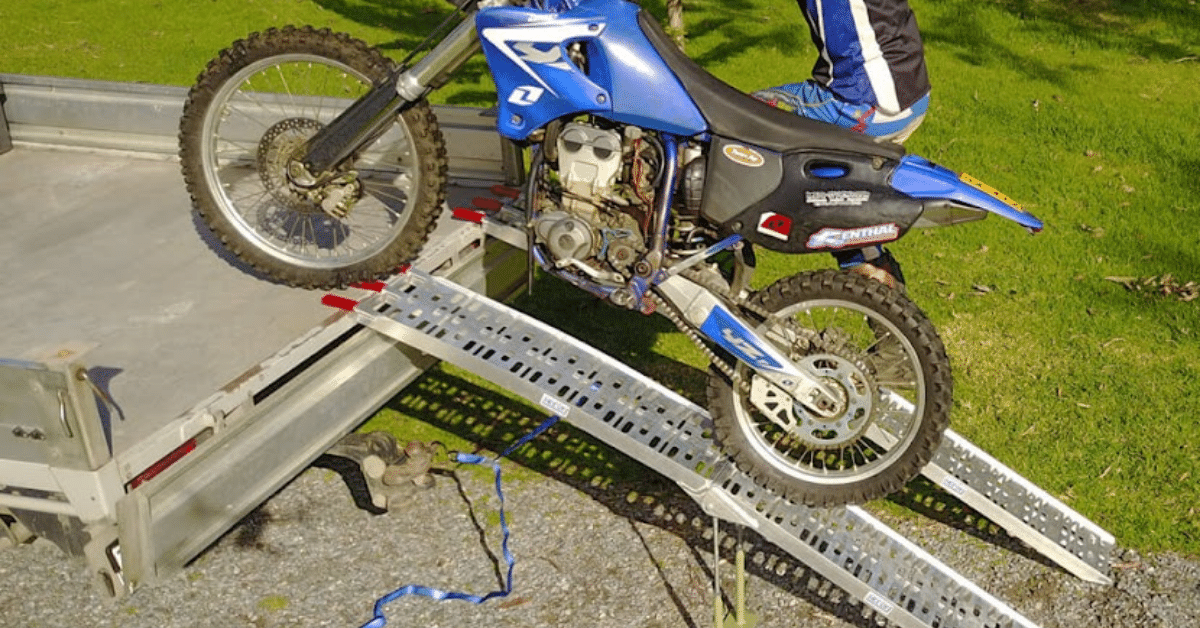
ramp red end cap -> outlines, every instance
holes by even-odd
[[[322,298],[322,304],[332,307],[348,311],[353,311],[358,304],[358,302],[354,300],[336,295],[328,294]]]
[[[377,292],[381,292],[385,288],[386,284],[382,282],[370,282],[368,283],[355,283],[350,285],[356,288]]]
[[[472,200],[472,202],[476,208],[488,211],[497,211],[502,208],[502,204],[498,199],[487,197],[477,197]]]
[[[510,187],[498,184],[490,187],[492,193],[498,196],[514,199],[518,198],[520,194],[520,190]]]
[[[455,219],[467,221],[481,224],[486,215],[481,212],[464,208],[455,208],[452,215]]]

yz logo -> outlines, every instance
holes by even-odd
[[[777,366],[773,360],[751,342],[740,336],[733,330],[729,328],[723,328],[721,331],[722,338],[728,346],[741,355],[745,361],[759,368],[774,368]]]
[[[560,48],[556,45],[552,46],[549,50],[540,50],[531,42],[524,41],[511,44],[512,49],[517,52],[522,59],[534,64],[544,64],[556,67],[564,65],[562,61],[562,53]]]

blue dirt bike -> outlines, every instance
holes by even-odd
[[[234,43],[208,65],[189,94],[181,123],[181,164],[195,208],[231,251],[261,271],[291,286],[329,287],[378,278],[416,257],[442,210],[448,176],[444,141],[426,97],[482,48],[498,92],[497,131],[513,145],[529,149],[529,168],[521,199],[532,259],[540,268],[624,309],[665,314],[706,351],[712,362],[707,393],[716,438],[740,467],[792,500],[818,506],[860,502],[899,490],[931,458],[949,421],[953,377],[943,345],[927,317],[899,290],[855,273],[831,270],[798,273],[757,292],[750,289],[756,248],[796,254],[854,249],[894,241],[913,228],[952,225],[998,214],[1036,232],[1043,224],[987,185],[908,154],[900,147],[774,109],[716,79],[684,55],[649,14],[625,0],[469,0],[406,61],[397,65],[360,41],[324,30],[289,28],[258,33]]]

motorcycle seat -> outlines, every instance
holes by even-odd
[[[796,152],[802,150],[822,150],[850,152],[897,160],[905,154],[904,148],[890,141],[883,141],[834,125],[803,117],[771,106],[731,86],[712,75],[681,51],[653,17],[643,10],[638,16],[641,29],[689,94],[708,123],[713,134],[782,153]]]

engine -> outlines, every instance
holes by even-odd
[[[561,269],[572,269],[603,285],[623,286],[633,274],[634,266],[646,252],[646,231],[654,196],[655,181],[661,170],[661,151],[654,139],[647,137],[638,127],[604,128],[584,122],[569,122],[556,133],[547,133],[545,150],[549,170],[542,182],[544,193],[534,225],[536,240],[549,254],[554,265]]]

